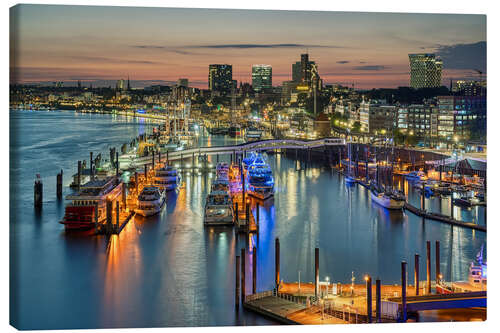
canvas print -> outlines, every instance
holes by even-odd
[[[311,324],[315,325],[471,321],[485,321],[487,300],[486,15],[116,7],[18,4],[10,9],[10,324],[19,330]]]

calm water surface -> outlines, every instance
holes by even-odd
[[[267,325],[275,323],[243,310],[234,312],[235,257],[243,246],[258,246],[258,290],[272,289],[274,276],[274,239],[279,236],[281,244],[281,276],[284,281],[297,281],[299,270],[302,281],[314,281],[314,247],[320,247],[320,279],[348,283],[353,272],[359,282],[366,273],[382,279],[383,283],[398,283],[400,278],[400,260],[407,260],[412,273],[414,253],[425,255],[425,240],[441,241],[441,270],[446,281],[466,279],[470,262],[486,239],[484,233],[450,226],[404,213],[390,213],[371,202],[368,191],[360,186],[346,187],[342,177],[319,163],[301,171],[295,171],[295,162],[279,155],[268,157],[275,175],[276,193],[274,200],[260,209],[261,229],[259,237],[236,237],[231,228],[221,229],[203,228],[204,201],[212,179],[210,175],[184,177],[185,187],[169,194],[167,206],[160,215],[146,220],[138,217],[129,222],[119,236],[88,236],[65,233],[62,225],[58,223],[64,214],[64,204],[56,201],[56,173],[64,168],[64,185],[70,185],[70,175],[76,172],[76,160],[88,159],[89,151],[101,152],[106,159],[110,147],[118,147],[154,125],[146,120],[107,115],[84,115],[71,112],[27,112],[11,111],[10,231],[11,265],[11,322],[18,328],[31,329],[236,325]],[[44,205],[41,215],[35,214],[33,207],[33,181],[36,173],[40,173],[44,183]],[[465,209],[455,208],[455,216],[484,225],[484,208]],[[449,199],[427,199],[426,205],[433,210],[449,213]],[[201,145],[218,145],[236,143],[234,139],[222,137],[203,137]],[[409,198],[416,206],[420,197],[410,187]],[[247,279],[246,291],[251,290],[251,280]],[[252,263],[247,259],[247,277]],[[425,260],[421,260],[421,271],[425,270]],[[409,186],[402,181],[399,186]]]

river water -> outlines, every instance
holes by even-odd
[[[295,162],[280,155],[267,156],[275,174],[275,199],[260,208],[260,237],[236,237],[231,228],[216,229],[203,227],[203,208],[212,175],[184,176],[185,187],[169,194],[166,208],[160,215],[146,220],[138,217],[129,222],[120,235],[112,237],[68,234],[58,222],[64,214],[64,203],[56,200],[56,173],[64,169],[64,195],[69,193],[70,176],[76,172],[76,160],[88,159],[89,151],[102,152],[106,158],[110,147],[117,147],[154,126],[148,120],[108,115],[93,115],[62,111],[10,111],[11,140],[10,199],[10,284],[11,324],[22,329],[104,328],[129,327],[243,325],[270,325],[275,323],[241,309],[238,314],[234,309],[235,257],[242,247],[256,245],[258,260],[258,291],[272,290],[274,277],[274,239],[279,236],[281,245],[281,276],[284,281],[297,281],[300,270],[301,281],[314,281],[314,247],[320,247],[320,280],[350,283],[352,271],[360,284],[365,273],[381,278],[383,283],[398,283],[400,279],[400,262],[407,259],[409,271],[413,272],[413,254],[421,253],[421,272],[425,272],[425,244],[427,240],[441,242],[441,271],[446,281],[467,279],[469,265],[482,245],[486,245],[485,233],[425,220],[408,213],[391,213],[371,202],[368,191],[361,186],[347,187],[337,172],[318,163],[295,172]],[[36,214],[33,207],[33,182],[36,173],[41,175],[44,185],[44,202],[41,214]],[[484,208],[465,209],[455,208],[455,216],[484,225]],[[200,145],[235,144],[235,139],[219,136],[201,138]],[[449,214],[449,200],[427,199],[426,207]],[[416,206],[419,201],[418,194],[409,186],[409,200]],[[247,277],[251,276],[250,264],[247,258]],[[251,280],[247,278],[246,291],[251,290]],[[434,313],[426,320],[437,320]],[[400,186],[408,186],[403,180]]]

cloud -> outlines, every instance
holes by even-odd
[[[346,64],[350,62],[351,61],[343,60],[342,61],[338,61],[335,63],[342,64]]]
[[[486,41],[480,41],[480,42],[468,44],[441,45],[436,48],[436,53],[443,61],[443,67],[447,69],[478,69],[486,73]]]
[[[313,44],[304,44],[284,43],[279,44],[218,44],[198,45],[186,46],[186,48],[200,48],[219,49],[232,48],[243,49],[266,48],[342,48],[339,46],[317,45]]]
[[[82,56],[67,56],[65,58],[83,61],[89,61],[95,63],[111,63],[132,64],[150,64],[152,65],[161,64],[163,63],[152,61],[146,60],[124,59],[112,58],[104,57]]]
[[[355,70],[373,71],[378,71],[386,69],[387,69],[391,68],[386,66],[380,65],[366,65],[364,66],[357,66],[352,68]]]

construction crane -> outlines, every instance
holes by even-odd
[[[483,71],[482,71],[478,69],[475,69],[473,70],[479,74],[480,82],[481,86],[482,85],[483,79]]]

